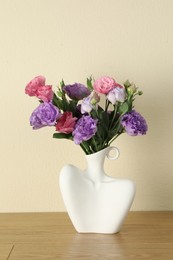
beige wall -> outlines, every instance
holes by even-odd
[[[38,104],[37,100],[24,95],[24,88],[27,82],[35,76],[41,74],[46,76],[48,84],[57,84],[63,77],[68,84],[76,81],[84,83],[87,76],[93,74],[95,78],[105,75],[113,76],[120,84],[127,79],[135,82],[145,94],[136,101],[136,108],[147,120],[149,127],[148,135],[143,137],[131,137],[123,134],[114,144],[121,150],[121,157],[117,162],[106,161],[105,167],[107,173],[114,176],[133,179],[137,186],[137,193],[132,210],[173,210],[173,69],[173,0],[12,0],[0,0],[0,107],[0,212],[43,211],[61,211],[65,210],[58,186],[58,174],[62,166],[68,162],[85,169],[85,159],[83,153],[77,145],[64,140],[59,141],[52,138],[53,129],[49,128],[33,131],[29,125],[29,116]]]

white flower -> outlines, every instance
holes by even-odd
[[[100,98],[98,94],[94,91],[90,94],[91,95],[83,99],[81,106],[81,112],[82,114],[89,113],[91,112],[94,107],[95,109],[96,104],[100,101]]]
[[[126,97],[126,95],[125,88],[121,87],[117,87],[113,89],[107,94],[107,98],[114,106],[117,101],[121,102],[124,102]]]
[[[84,98],[82,103],[81,106],[81,112],[82,114],[89,113],[92,111],[93,107],[93,106],[90,102],[90,97],[86,97],[88,98]]]

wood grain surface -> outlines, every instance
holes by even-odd
[[[130,212],[122,228],[121,232],[112,235],[98,234],[80,234],[75,231],[66,213],[9,213],[0,214],[0,260],[18,260],[22,259],[24,260],[31,259],[35,260],[40,259],[72,259],[76,260],[81,259],[92,260],[113,259],[117,260],[121,259],[126,260],[132,259],[171,260],[173,259],[173,212]]]

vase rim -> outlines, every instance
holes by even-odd
[[[114,146],[110,146],[103,148],[104,149],[98,151],[94,153],[85,155],[87,158],[92,157],[95,155],[97,156],[99,154],[105,154],[106,157],[107,155],[107,158],[111,160],[115,160],[118,159],[118,158],[120,154],[120,152],[118,148]],[[111,150],[112,151],[116,151],[116,152],[115,156],[110,155]]]

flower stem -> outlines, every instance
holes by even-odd
[[[85,154],[89,154],[93,152],[90,151],[90,149],[87,145],[86,143],[82,142],[80,145],[83,150],[85,153]]]
[[[110,127],[111,128],[113,124],[116,117],[117,111],[118,106],[116,105],[114,105],[114,112],[113,117],[111,122]]]
[[[110,102],[110,101],[106,99],[105,110],[106,112],[109,106]]]
[[[121,134],[122,134],[123,131],[121,131],[121,132],[114,136],[114,138],[113,138],[109,141],[109,145]]]
[[[94,137],[93,136],[92,141],[95,147],[95,150],[98,151],[97,143],[96,142]]]

